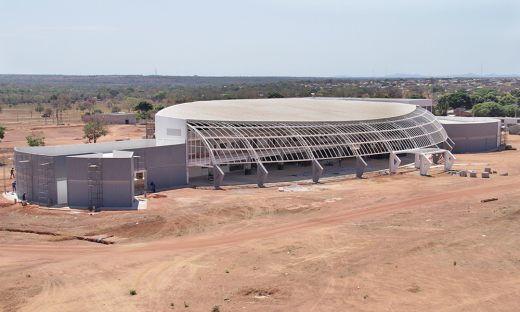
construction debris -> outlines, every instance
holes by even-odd
[[[508,176],[508,172],[504,172],[506,173],[500,174],[500,176]]]
[[[491,199],[487,199],[481,200],[482,203],[486,202],[495,201],[499,199],[497,198],[489,198]]]

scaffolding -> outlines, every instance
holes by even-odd
[[[37,167],[38,169],[38,203],[45,205],[52,205],[52,193],[54,182],[54,166],[53,157],[48,156],[38,155]]]
[[[88,208],[94,210],[103,206],[103,201],[102,175],[101,158],[96,161],[90,160],[87,166],[88,184]]]
[[[16,176],[18,189],[21,193],[26,192],[26,200],[31,201],[33,200],[33,186],[32,179],[33,173],[32,166],[31,155],[23,153],[19,154],[15,154],[15,162],[18,163]]]
[[[149,121],[147,122],[146,123],[146,139],[154,139],[155,137],[155,122],[151,122]]]
[[[145,170],[145,153],[142,151],[135,151],[133,155],[134,163],[134,172]]]
[[[145,159],[145,155],[144,151],[135,151],[133,156],[134,164],[134,193],[138,195],[143,194],[146,190],[146,184],[145,180],[146,180],[145,176],[146,172]]]

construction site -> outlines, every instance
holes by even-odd
[[[194,152],[180,144],[160,144],[160,117],[156,122],[156,140],[140,140],[146,127],[138,125],[111,125],[111,141],[134,133],[131,140],[99,143],[100,147],[82,145],[39,147],[38,153],[19,148],[16,157],[18,189],[33,190],[26,206],[3,196],[0,211],[0,311],[93,311],[160,311],[180,309],[210,312],[216,305],[220,311],[418,311],[515,311],[520,304],[515,297],[520,271],[520,250],[518,240],[520,212],[518,186],[520,182],[519,138],[494,125],[479,132],[467,132],[450,140],[445,129],[415,132],[430,137],[437,131],[436,148],[400,135],[401,148],[381,153],[360,153],[399,144],[375,144],[370,148],[344,136],[348,149],[313,149],[303,124],[290,137],[298,137],[293,145],[271,141],[272,147],[259,140],[248,148],[233,143],[221,121],[188,123],[202,134],[187,142],[206,141],[205,145],[193,144]],[[132,191],[141,209],[84,209],[88,207],[118,207],[128,196]],[[486,150],[470,153],[451,153],[464,137],[467,147],[482,146]],[[160,180],[168,166],[183,172],[177,180]],[[139,195],[136,189],[149,189],[145,175],[156,183],[160,192]],[[211,127],[219,127],[223,145],[210,144]],[[73,142],[79,133],[70,130],[62,142]],[[7,144],[20,147],[23,137],[13,136]],[[207,175],[216,165],[222,169],[223,177]],[[6,172],[3,183],[11,197],[11,180]],[[55,128],[43,128],[45,136],[52,137]],[[211,161],[203,166],[189,166],[204,159]],[[392,121],[391,137],[396,138],[396,122]],[[260,151],[268,156],[261,158],[249,157]],[[65,205],[58,205],[63,194],[67,194]],[[257,175],[262,165],[268,176]],[[284,148],[299,152],[278,153]],[[170,130],[171,137],[178,138],[178,132]],[[67,192],[59,191],[64,180]],[[171,155],[183,155],[173,162]],[[294,161],[288,161],[288,155],[295,155]],[[315,141],[315,146],[326,141]]]

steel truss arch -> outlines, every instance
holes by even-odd
[[[204,166],[209,167],[219,164],[273,163],[280,162],[309,161],[351,157],[358,157],[396,152],[433,146],[444,142],[449,139],[442,126],[431,113],[421,108],[417,108],[412,112],[402,116],[384,119],[346,122],[259,122],[214,121],[188,120],[188,166]]]

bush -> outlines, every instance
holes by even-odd
[[[121,108],[118,106],[113,106],[111,110],[112,113],[117,113],[121,111]]]
[[[130,289],[132,290],[129,290],[130,295],[132,295],[132,296],[137,294],[136,290],[134,289]]]
[[[267,98],[284,98],[284,96],[278,92],[276,91],[272,91],[267,93]]]
[[[219,311],[219,307],[220,306],[216,305],[212,308],[212,312],[219,312],[220,310]]]
[[[41,132],[37,133],[33,132],[32,134],[26,137],[27,142],[29,146],[45,146],[44,140],[46,138],[39,135],[43,134]]]

